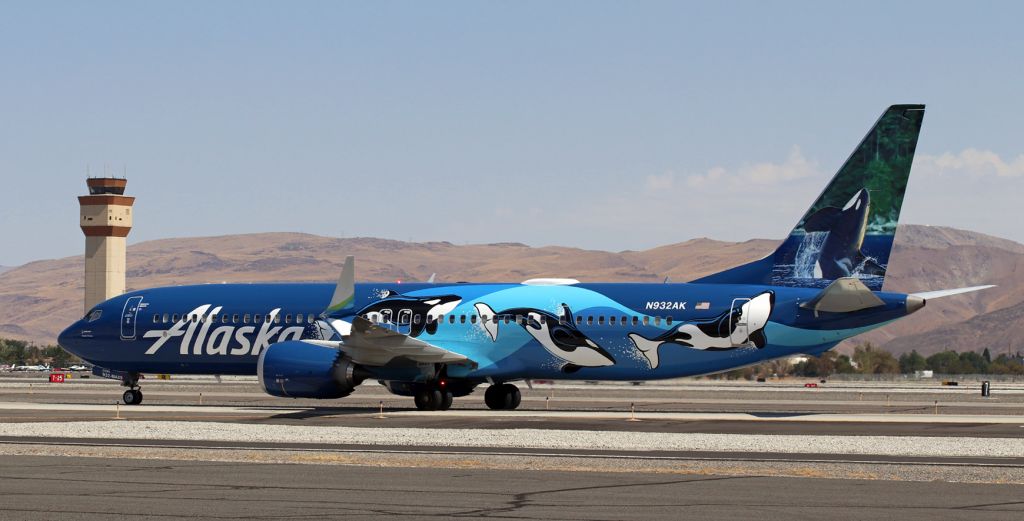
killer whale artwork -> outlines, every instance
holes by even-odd
[[[839,278],[855,276],[874,292],[882,289],[924,115],[924,107],[919,105],[895,105],[886,110],[858,145],[824,190],[774,253],[765,258],[692,281],[702,283],[732,283],[769,284],[775,286],[824,288]]]
[[[404,327],[409,326],[409,336],[417,337],[425,331],[429,334],[435,334],[438,326],[437,319],[441,316],[448,314],[463,301],[460,296],[451,294],[415,297],[405,296],[390,290],[385,294],[383,299],[361,309],[356,313],[375,322],[389,323]]]
[[[866,231],[870,209],[870,195],[868,189],[860,189],[843,208],[827,207],[820,209],[805,220],[803,229],[809,233],[826,233],[816,259],[810,259],[813,263],[813,278],[833,280],[838,278],[862,275],[875,276],[885,276],[885,268],[861,251]]]
[[[659,366],[659,348],[667,344],[673,344],[692,349],[707,351],[728,350],[751,344],[760,349],[765,347],[768,341],[764,331],[775,305],[775,295],[773,291],[766,291],[735,307],[711,319],[689,321],[673,328],[655,338],[649,339],[634,332],[628,335],[639,352],[645,356],[653,370]]]
[[[563,367],[563,372],[572,372],[581,367],[597,367],[615,365],[615,358],[580,331],[573,323],[573,313],[567,304],[561,304],[562,317],[546,311],[530,308],[512,308],[497,312],[485,303],[478,303],[474,305],[480,318],[480,324],[492,340],[497,342],[499,325],[503,322],[515,321],[551,354],[569,363]]]

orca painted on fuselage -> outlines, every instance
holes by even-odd
[[[415,297],[404,296],[392,291],[387,291],[384,299],[358,310],[357,314],[377,323],[390,324],[400,328],[409,327],[408,335],[412,337],[419,337],[424,331],[431,335],[436,333],[438,328],[438,318],[448,314],[461,303],[462,298],[457,295],[446,295]]]
[[[814,272],[816,278],[833,280],[839,278],[859,275],[884,276],[886,269],[861,251],[867,227],[870,210],[870,192],[865,188],[857,192],[844,208],[826,207],[816,212],[804,221],[804,231],[811,233],[827,233]]]
[[[569,373],[574,372],[583,367],[601,367],[615,364],[615,359],[605,350],[579,330],[573,322],[573,314],[569,306],[564,303],[560,304],[561,317],[549,312],[532,308],[511,308],[497,312],[484,303],[475,303],[475,307],[482,327],[488,334],[493,342],[498,340],[499,328],[502,323],[516,322],[551,354],[566,361],[566,365],[562,367],[563,372]]]
[[[667,331],[655,338],[646,338],[640,334],[632,333],[628,336],[637,348],[647,359],[652,369],[657,368],[659,364],[659,348],[668,343],[704,351],[715,351],[730,350],[749,345],[760,349],[769,344],[764,329],[768,323],[775,305],[775,291],[766,291],[710,319],[688,321]]]

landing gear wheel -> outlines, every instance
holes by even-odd
[[[518,388],[511,384],[497,384],[489,387],[485,392],[485,402],[490,409],[495,410],[512,410],[517,408],[521,402],[521,394]]]
[[[143,399],[143,395],[141,390],[130,389],[124,392],[122,398],[124,405],[136,405],[141,403]]]
[[[453,395],[450,391],[445,391],[441,393],[442,397],[441,401],[439,405],[438,410],[448,410],[452,406],[453,400]]]
[[[441,410],[445,399],[445,394],[451,395],[448,393],[442,393],[441,391],[434,389],[423,389],[416,392],[414,399],[417,409],[422,410]]]
[[[509,398],[507,404],[509,405],[505,408],[512,410],[517,409],[521,403],[522,398],[520,390],[515,385],[509,384],[504,384],[506,394]]]

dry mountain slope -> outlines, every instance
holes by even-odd
[[[660,282],[667,275],[674,281],[685,281],[764,256],[774,249],[777,241],[757,240],[735,243],[698,239],[643,251],[607,252],[553,246],[536,248],[514,243],[457,246],[448,242],[414,243],[368,238],[339,239],[296,233],[270,233],[262,234],[157,240],[130,246],[128,256],[128,287],[135,288],[198,283],[283,281],[330,281],[337,275],[343,255],[356,255],[359,280],[423,280],[436,271],[439,281],[517,281],[539,276],[574,277],[586,281]],[[921,313],[872,334],[868,338],[881,344],[897,336],[921,333],[1024,301],[1023,245],[985,235],[942,228],[907,226],[900,228],[886,289],[911,291],[955,287],[993,282],[1002,285],[995,290],[935,303]],[[0,336],[22,338],[44,343],[52,342],[61,328],[82,314],[82,257],[33,262],[0,274]]]

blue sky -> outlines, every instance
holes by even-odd
[[[810,2],[584,2],[0,2],[0,173],[5,193],[0,215],[5,237],[0,266],[81,253],[75,196],[85,192],[84,175],[128,172],[130,194],[138,197],[131,243],[158,238],[277,231],[467,243],[513,241],[615,250],[643,248],[705,236],[726,240],[783,237],[885,107],[893,103],[925,103],[929,106],[901,222],[955,226],[1024,241],[1017,199],[1024,185],[1024,69],[1020,3],[861,2],[857,4]]]

